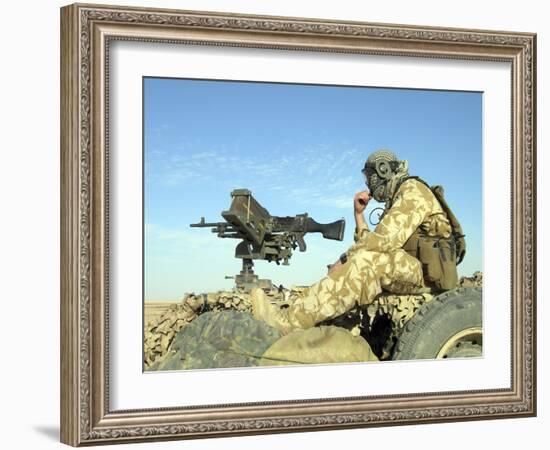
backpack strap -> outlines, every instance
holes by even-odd
[[[453,236],[455,240],[457,259],[457,265],[463,261],[466,253],[466,246],[465,235],[461,226],[458,220],[449,206],[444,196],[444,191],[443,187],[438,185],[431,188],[432,191],[446,214],[451,226]]]

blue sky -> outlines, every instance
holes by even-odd
[[[400,158],[409,160],[410,175],[419,175],[429,183],[443,185],[449,203],[462,224],[467,237],[468,253],[458,272],[465,275],[482,269],[482,93],[356,87],[144,78],[144,263],[146,300],[177,300],[187,292],[201,292],[231,288],[232,280],[223,279],[240,271],[241,261],[233,257],[237,240],[218,238],[208,230],[188,227],[203,216],[209,221],[221,221],[221,211],[229,208],[231,191],[236,188],[249,188],[257,200],[275,216],[291,216],[306,212],[318,222],[331,222],[343,217],[347,221],[344,242],[323,240],[319,235],[306,235],[307,251],[294,253],[289,267],[261,261],[255,263],[256,273],[278,284],[310,285],[326,274],[326,267],[352,244],[354,226],[352,200],[354,193],[365,188],[361,170],[369,153],[379,148],[391,148]],[[379,206],[373,200],[368,209]]]

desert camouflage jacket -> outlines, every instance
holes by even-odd
[[[386,252],[401,248],[418,227],[425,233],[431,236],[449,237],[452,231],[451,226],[441,206],[429,188],[421,182],[411,178],[402,183],[393,199],[393,204],[385,212],[382,219],[377,225],[374,231],[370,231],[367,225],[360,229],[356,229],[354,237],[355,244],[351,246],[347,252],[348,256],[360,250]]]

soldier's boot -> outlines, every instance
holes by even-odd
[[[270,303],[269,302],[264,292],[261,288],[253,288],[250,293],[251,295],[252,311],[254,318],[258,320],[262,320],[272,327],[280,331],[284,335],[288,334],[293,328],[288,318],[288,313],[286,309],[282,309],[278,306]]]

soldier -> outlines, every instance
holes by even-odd
[[[417,177],[410,177],[408,173],[408,162],[397,158],[390,150],[378,150],[369,156],[362,171],[369,191],[358,192],[354,198],[355,228],[354,243],[329,269],[328,275],[294,297],[289,308],[282,309],[268,302],[262,289],[253,289],[252,294],[253,315],[285,334],[295,329],[304,329],[340,315],[359,305],[369,305],[382,290],[400,295],[423,292],[428,288],[444,290],[455,286],[457,277],[456,266],[464,257],[465,247],[460,227],[441,194],[436,199],[435,191]],[[380,221],[373,231],[369,230],[363,215],[366,207],[371,198],[385,203],[385,209]]]

